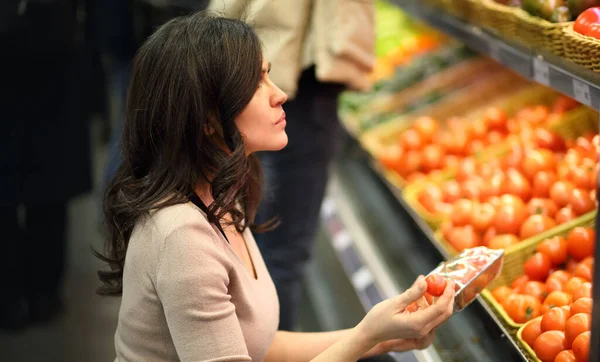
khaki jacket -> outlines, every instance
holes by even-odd
[[[353,89],[367,89],[371,85],[368,75],[374,64],[374,45],[375,37],[374,0],[211,0],[209,9],[233,18],[240,18],[253,25],[263,43],[265,56],[273,65],[270,77],[276,84],[292,98],[296,93],[298,79],[302,70],[315,65],[317,79],[323,82],[342,83]]]

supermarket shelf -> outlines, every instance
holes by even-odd
[[[322,206],[325,223],[330,233],[339,258],[344,266],[349,279],[354,281],[356,291],[364,290],[362,300],[367,309],[383,297],[395,295],[408,288],[417,275],[427,273],[448,255],[432,241],[433,231],[410,211],[395,188],[390,186],[375,172],[367,155],[357,146],[345,153],[336,170],[340,177],[334,177],[332,184],[340,183],[339,191],[329,191],[328,201]],[[464,360],[511,361],[527,360],[507,331],[481,298],[466,310],[454,316],[438,332],[432,360]],[[368,271],[368,277],[354,275],[363,267]],[[378,296],[374,294],[373,289],[377,290]],[[324,215],[336,215],[333,218]]]
[[[458,39],[474,50],[490,56],[502,64],[527,78],[548,86],[573,98],[597,110],[600,109],[600,74],[590,71],[551,54],[533,52],[529,49],[491,34],[475,26],[466,23],[438,9],[431,8],[421,1],[407,0],[390,0],[411,15],[420,18],[441,31]]]

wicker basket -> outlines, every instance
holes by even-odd
[[[471,20],[476,24],[490,31],[505,37],[515,38],[516,34],[517,13],[522,11],[521,9],[499,4],[492,0],[480,0],[471,15]]]
[[[510,285],[514,280],[523,274],[523,266],[529,257],[535,253],[537,246],[544,240],[556,236],[565,236],[574,228],[580,226],[594,226],[597,211],[593,211],[568,222],[529,239],[525,240],[514,246],[505,250],[504,264],[500,274],[488,287],[482,294],[484,298],[492,308],[497,315],[502,319],[504,323],[514,329],[519,328],[524,324],[515,323],[508,315],[497,301],[493,297],[490,291],[500,286]]]
[[[562,29],[563,39],[564,56],[569,60],[579,65],[596,72],[600,72],[600,40],[588,36],[582,35],[574,31],[572,26],[569,26]]]
[[[534,350],[523,340],[522,335],[523,331],[527,324],[535,320],[542,319],[541,315],[540,317],[535,318],[531,321],[526,323],[518,329],[516,336],[516,339],[519,346],[525,353],[525,355],[528,359],[529,361],[534,362],[542,362],[537,356]]]
[[[445,7],[449,13],[457,17],[462,19],[469,20],[473,13],[476,7],[477,0],[450,0],[446,2]]]
[[[523,43],[528,46],[538,49],[544,50],[559,56],[564,56],[563,31],[564,28],[572,27],[573,22],[553,23],[544,19],[531,15],[524,11],[515,12],[517,18],[516,25],[515,40]]]

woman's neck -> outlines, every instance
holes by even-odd
[[[210,183],[205,180],[201,180],[197,182],[195,187],[195,191],[199,198],[203,201],[206,206],[210,205],[214,200],[211,190],[211,186]]]

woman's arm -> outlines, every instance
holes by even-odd
[[[265,361],[270,362],[302,362],[306,361],[321,362],[342,362],[355,361],[363,357],[367,357],[391,351],[403,351],[416,348],[424,348],[432,342],[433,336],[433,329],[443,322],[451,315],[454,298],[454,283],[449,283],[442,297],[437,300],[435,304],[425,306],[412,314],[404,309],[413,302],[421,300],[426,288],[426,284],[423,278],[419,278],[411,288],[403,294],[385,301],[375,306],[355,328],[331,332],[313,333],[288,332],[280,331],[276,333],[274,340],[268,351]]]
[[[272,344],[268,351],[265,362],[302,362],[311,360],[315,362],[320,361],[355,361],[361,358],[368,351],[374,347],[376,343],[373,341],[368,341],[356,328],[329,332],[322,332],[310,333],[278,331]]]

